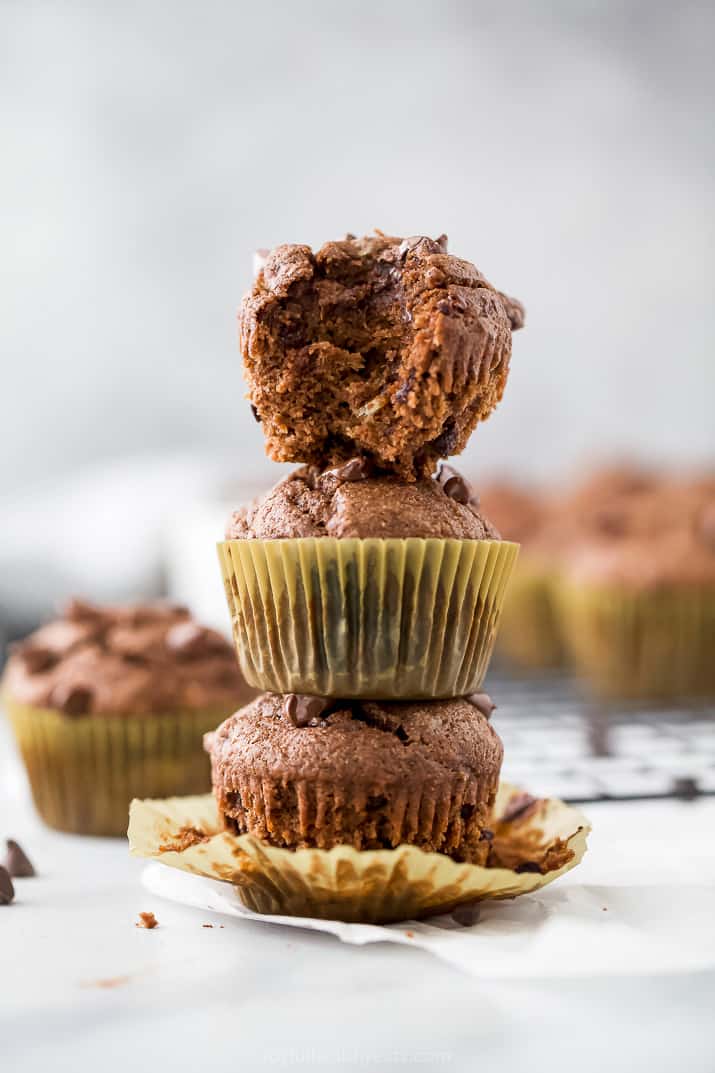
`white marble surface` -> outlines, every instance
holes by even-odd
[[[503,1073],[550,1069],[713,1072],[712,1010],[715,972],[563,979],[475,980],[419,950],[384,944],[350,948],[327,935],[211,915],[148,896],[139,883],[143,862],[129,859],[123,842],[62,836],[44,829],[32,812],[24,781],[3,728],[0,732],[0,835],[18,837],[35,861],[41,876],[18,882],[16,903],[0,910],[0,1071],[150,1070],[164,1064],[173,1071],[221,1067],[244,1070],[280,1067],[388,1070],[406,1068],[470,1071],[485,1063]],[[672,897],[663,895],[660,911],[669,920],[673,901],[701,879],[706,857],[697,862],[690,849],[715,826],[715,802],[590,807],[595,830],[583,870],[570,881],[597,886],[612,865],[609,847],[633,845],[635,854],[623,886],[652,902],[652,891],[641,880],[662,854],[667,854]],[[151,932],[133,927],[139,910],[154,910],[161,925]]]

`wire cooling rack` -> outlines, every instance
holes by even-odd
[[[670,797],[690,799],[705,794],[715,794],[715,698],[711,703],[674,707],[655,707],[599,702],[588,698],[573,679],[563,677],[517,678],[495,668],[484,686],[498,707],[491,719],[504,744],[503,777],[539,796],[557,796],[566,801],[585,802],[608,799],[629,800]]]

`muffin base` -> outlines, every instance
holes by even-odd
[[[210,765],[202,747],[202,736],[228,715],[227,710],[207,712],[189,711],[166,714],[127,716],[70,716],[56,710],[38,708],[5,699],[5,705],[30,782],[34,804],[43,821],[52,828],[71,833],[102,836],[125,836],[127,829],[129,804],[134,797],[200,793],[210,788]]]
[[[609,698],[664,700],[715,696],[715,590],[674,589],[651,591],[637,591],[563,583],[559,590],[559,605],[566,641],[576,669],[594,693]]]
[[[565,654],[555,600],[557,579],[553,572],[541,571],[528,565],[521,559],[511,579],[502,611],[497,642],[497,654],[515,666],[527,670],[548,670],[564,666]]]
[[[251,685],[276,693],[294,692],[336,697],[387,699],[431,699],[461,696],[479,690],[491,656],[505,590],[518,554],[518,545],[503,541],[406,538],[335,539],[326,537],[277,540],[233,540],[220,543],[218,551],[242,674]]]
[[[402,844],[413,845],[427,852],[440,852],[457,861],[485,864],[490,850],[489,834],[483,834],[489,825],[498,785],[496,777],[486,786],[465,778],[437,795],[431,789],[417,790],[402,786],[368,787],[356,784],[337,787],[327,784],[282,784],[248,775],[234,791],[215,790],[217,806],[224,829],[238,835],[248,833],[274,846],[291,849],[308,848],[329,849],[338,845],[349,845],[358,850],[390,849]]]

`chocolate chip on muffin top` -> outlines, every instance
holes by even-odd
[[[436,240],[421,236],[404,239],[379,234],[327,243],[315,253],[306,245],[281,245],[268,254],[240,311],[240,340],[252,406],[263,427],[269,455],[277,460],[336,466],[361,453],[409,481],[429,476],[437,459],[461,452],[478,421],[488,417],[502,396],[508,374],[512,331],[522,327],[525,313],[519,303],[496,290],[472,264],[448,254],[445,235]]]
[[[253,694],[241,677],[232,645],[218,633],[195,622],[186,608],[159,602],[120,607],[102,607],[76,600],[69,603],[62,617],[40,628],[11,651],[2,687],[14,701],[38,707],[58,709],[70,715],[99,714],[143,714],[184,709],[221,708],[246,701]]]
[[[322,472],[315,467],[304,467],[291,474],[260,499],[236,511],[228,522],[226,539],[271,539],[307,537],[368,538],[402,538],[409,537],[471,539],[499,539],[499,535],[487,518],[480,514],[477,501],[466,481],[452,469],[444,480],[427,479],[406,484],[394,476],[364,476],[356,479],[356,469],[351,461],[347,465]]]

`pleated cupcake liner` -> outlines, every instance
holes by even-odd
[[[576,671],[596,694],[608,698],[667,700],[715,696],[715,588],[632,590],[628,588],[583,584],[565,580],[558,587],[558,606],[563,625],[563,635]]]
[[[529,562],[527,557],[521,556],[512,576],[502,611],[497,642],[497,652],[514,665],[529,670],[545,670],[564,666],[565,654],[556,602],[556,591],[558,584],[558,573]]]
[[[518,545],[507,542],[440,539],[365,539],[304,538],[281,540],[231,540],[217,546],[238,656],[244,676],[250,684],[270,692],[378,699],[421,699],[463,695],[479,689],[489,663],[507,582],[518,554]]]
[[[51,827],[71,833],[107,836],[126,835],[129,804],[134,797],[154,797],[177,793],[196,794],[210,789],[210,764],[202,745],[202,737],[231,713],[225,711],[179,711],[167,714],[70,716],[62,712],[18,703],[6,697],[4,702],[28,776],[35,806],[42,819]]]
[[[540,889],[577,865],[585,852],[590,825],[579,811],[555,799],[538,800],[513,822],[506,822],[509,806],[521,791],[502,783],[494,809],[494,866],[459,863],[444,854],[424,851],[409,844],[390,850],[359,850],[344,844],[327,850],[307,848],[294,851],[273,846],[251,834],[235,835],[222,830],[214,797],[210,795],[154,801],[133,801],[130,813],[129,838],[131,854],[160,861],[168,866],[235,885],[242,902],[255,912],[367,923],[386,923],[423,917],[477,900],[511,898]]]
[[[247,771],[235,786],[217,791],[218,808],[227,828],[237,834],[249,833],[292,849],[309,845],[323,850],[347,841],[359,850],[395,846],[405,843],[475,861],[485,861],[489,851],[489,841],[480,839],[482,829],[488,826],[497,791],[498,778],[486,779],[456,777],[451,784],[439,788],[388,784],[384,782],[367,785],[356,780],[337,787],[333,782],[301,780],[287,784]]]

